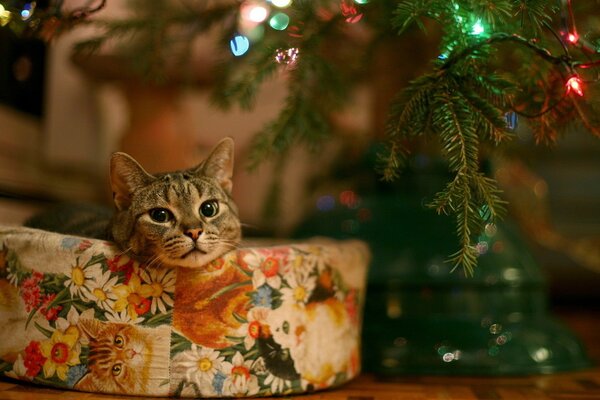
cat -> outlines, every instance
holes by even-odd
[[[31,218],[25,226],[67,234],[92,237],[114,241],[126,253],[146,265],[161,265],[175,267],[199,268],[237,246],[241,238],[241,227],[237,207],[231,198],[234,151],[234,141],[227,137],[218,143],[207,158],[197,166],[187,170],[155,174],[148,174],[137,161],[125,153],[117,152],[112,155],[110,165],[110,181],[116,211],[112,216],[95,208],[72,205],[63,205],[56,209]]]
[[[78,390],[90,392],[115,393],[123,393],[137,395],[168,395],[168,385],[162,385],[169,377],[169,338],[170,330],[168,326],[162,326],[158,328],[145,328],[122,323],[114,323],[104,322],[94,319],[81,319],[77,325],[89,349],[87,360],[87,371],[73,387]]]

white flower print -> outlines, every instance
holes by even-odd
[[[167,313],[167,306],[172,307],[174,303],[173,300],[173,294],[175,290],[176,274],[176,270],[172,268],[151,268],[149,269],[140,269],[140,276],[144,282],[152,287],[152,291],[151,296],[152,300],[151,307],[151,313],[154,314],[159,310],[163,313]]]
[[[87,298],[90,294],[90,286],[93,282],[94,278],[94,270],[88,266],[80,265],[79,260],[72,266],[70,271],[65,274],[69,277],[63,284],[68,287],[72,298],[75,296]]]
[[[15,379],[23,379],[32,380],[32,378],[27,376],[26,372],[27,372],[22,355],[18,354],[17,358],[14,363],[11,371],[4,373],[7,377]]]
[[[216,373],[221,369],[224,358],[220,356],[219,352],[212,349],[192,344],[190,349],[178,354],[173,360],[173,370],[181,374],[185,374],[185,378],[186,382],[195,383],[200,391],[203,395],[215,395],[212,383]]]
[[[260,337],[262,328],[268,323],[266,322],[270,309],[262,307],[255,307],[248,312],[247,317],[247,323],[241,325],[238,331],[240,336],[244,337],[244,345],[247,351],[249,350],[255,345],[256,339]]]
[[[112,291],[112,288],[117,284],[118,278],[116,275],[111,277],[111,272],[107,271],[103,272],[101,267],[99,264],[90,268],[90,273],[93,277],[93,281],[90,282],[89,287],[89,292],[82,293],[84,298],[97,304],[102,310],[112,310],[117,297]]]
[[[245,361],[243,356],[237,351],[231,362],[223,362],[222,366],[222,370],[227,376],[223,384],[223,395],[232,396],[249,396],[256,395],[259,390],[258,380],[257,376],[251,373],[252,360]]]
[[[78,324],[80,319],[94,319],[94,308],[89,308],[80,314],[75,307],[71,307],[66,317],[66,319],[61,317],[56,320],[55,324],[57,329],[65,333],[70,327],[76,327]]]
[[[286,281],[289,287],[285,287],[281,289],[282,297],[284,303],[295,304],[303,306],[307,303],[316,285],[316,277],[300,271],[295,271],[298,273],[290,273]]]
[[[119,312],[113,310],[109,310],[104,313],[105,318],[110,322],[135,324],[138,324],[144,321],[144,318],[142,317],[131,318],[131,317],[127,311],[127,309]]]
[[[281,285],[281,274],[283,274],[291,267],[288,265],[289,255],[289,249],[276,247],[258,250],[253,250],[249,252],[243,257],[243,261],[253,273],[252,279],[254,288],[257,288],[265,284],[275,289],[279,289]]]
[[[16,269],[13,264],[8,264],[7,269],[8,273],[7,278],[11,285],[17,286],[18,284],[18,277]]]
[[[264,385],[270,386],[271,393],[276,395],[279,394],[284,394],[288,392],[291,387],[291,381],[283,379],[271,374],[270,373],[264,381]]]

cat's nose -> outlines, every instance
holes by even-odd
[[[185,234],[185,235],[193,239],[194,241],[198,239],[201,234],[202,234],[203,230],[202,228],[196,228],[192,229],[189,229],[183,233]]]

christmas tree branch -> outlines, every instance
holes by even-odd
[[[475,43],[450,56],[446,62],[441,67],[441,69],[450,69],[458,62],[467,59],[483,47],[498,43],[507,42],[513,42],[529,49],[549,63],[556,65],[562,64],[568,66],[572,66],[572,60],[566,57],[561,57],[555,56],[548,50],[536,44],[533,40],[529,40],[517,34],[495,33],[490,36],[489,38]]]

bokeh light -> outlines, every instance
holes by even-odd
[[[271,4],[272,4],[277,7],[281,8],[285,8],[290,6],[292,2],[292,0],[271,0]]]
[[[252,2],[245,2],[241,7],[241,15],[244,20],[254,23],[262,23],[268,17],[269,11],[263,4]]]
[[[6,10],[4,6],[0,3],[0,26],[4,26],[8,24],[9,23],[11,19],[11,15],[12,15],[10,11]]]
[[[340,203],[345,206],[349,208],[354,209],[359,205],[359,198],[357,194],[353,191],[351,190],[345,190],[340,193],[339,198]]]
[[[249,50],[250,44],[248,37],[241,35],[236,35],[230,42],[230,47],[231,51],[234,56],[241,56]]]
[[[336,201],[334,197],[330,195],[323,195],[317,199],[316,206],[319,211],[323,212],[330,211],[334,209],[336,204]]]
[[[474,35],[480,35],[484,33],[485,32],[485,28],[481,20],[479,19],[478,19],[473,26],[471,32]]]
[[[574,92],[579,96],[583,96],[583,87],[581,79],[577,76],[571,76],[573,77],[569,78],[566,84],[567,90],[567,94]]]
[[[24,21],[28,20],[33,14],[36,6],[36,2],[29,2],[31,3],[26,3],[21,11],[20,16],[21,14],[21,19]]]
[[[285,30],[288,27],[290,20],[289,16],[286,14],[281,12],[275,14],[270,18],[269,23],[269,24],[273,29],[283,31],[281,30]]]
[[[289,67],[293,67],[298,60],[299,54],[299,48],[290,48],[286,49],[276,49],[275,60],[278,64],[283,64]]]

